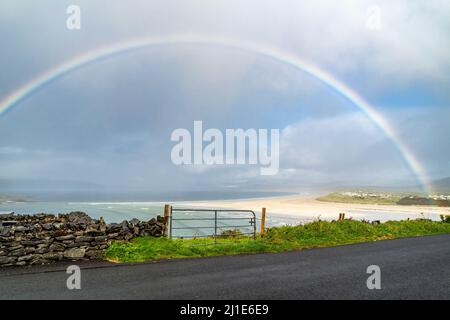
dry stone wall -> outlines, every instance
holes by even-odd
[[[137,236],[163,236],[164,218],[159,216],[148,221],[142,221],[134,219],[120,223],[106,224],[102,218],[98,220],[93,219],[83,212],[72,212],[67,214],[53,215],[49,214],[21,215],[12,214],[0,215],[0,267],[45,264],[62,260],[90,260],[101,259],[105,250],[112,241],[117,240],[128,241]]]

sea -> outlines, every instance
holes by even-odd
[[[50,213],[52,214],[67,213],[74,211],[83,211],[96,220],[102,217],[108,223],[117,223],[135,218],[146,221],[159,215],[163,215],[165,202],[134,201],[130,202],[117,202],[45,201],[2,201],[0,205],[0,214],[8,213],[25,214]],[[245,234],[251,235],[255,230],[259,232],[261,221],[261,212],[255,212],[255,216],[250,212],[236,212],[220,211],[224,209],[211,207],[212,211],[199,211],[188,201],[176,201],[170,203],[175,208],[182,208],[187,210],[173,212],[172,229],[172,236],[186,238],[212,235],[215,231],[218,235],[224,231],[237,229]],[[439,220],[439,213],[430,209],[426,214],[412,214],[405,211],[392,212],[380,210],[346,210],[347,216],[359,219],[388,221],[386,220],[395,220],[424,218]],[[317,219],[318,217],[285,215],[278,213],[267,215],[265,223],[266,227],[303,224]],[[218,210],[216,224],[214,209]],[[253,225],[251,220],[256,221]]]
[[[150,220],[158,215],[163,215],[165,202],[80,202],[52,201],[47,202],[43,201],[6,201],[0,203],[0,214],[4,214],[13,212],[17,214],[27,214],[48,213],[53,214],[68,213],[74,211],[80,211],[85,212],[94,219],[98,219],[101,217],[108,223],[119,223],[125,220],[130,220],[134,218],[144,221]],[[237,229],[243,233],[251,236],[255,230],[259,231],[261,220],[261,212],[255,212],[255,218],[251,212],[236,212],[220,211],[220,208],[210,208],[219,210],[217,213],[217,223],[215,223],[215,211],[198,211],[187,202],[173,202],[172,206],[179,209],[182,208],[186,211],[174,211],[172,223],[172,236],[186,238],[210,235],[216,232],[219,234],[224,231]],[[266,222],[266,227],[286,225],[295,225],[312,219],[307,217],[303,218],[277,215],[274,217],[267,217]],[[255,226],[251,222],[253,217],[255,222]]]

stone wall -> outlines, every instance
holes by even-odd
[[[164,218],[160,216],[145,222],[134,219],[117,224],[117,223],[106,224],[102,218],[98,220],[93,219],[83,212],[72,212],[68,214],[50,215],[52,214],[18,215],[12,214],[0,215],[0,267],[51,263],[60,260],[76,260],[101,259],[105,250],[113,240],[119,240],[128,241],[137,236],[163,236]]]

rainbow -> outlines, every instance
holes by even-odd
[[[426,193],[431,193],[431,188],[425,170],[409,149],[403,143],[387,120],[367,102],[354,91],[336,78],[313,64],[294,55],[268,46],[235,39],[186,34],[161,37],[147,37],[130,40],[95,49],[64,62],[38,76],[11,93],[0,101],[0,118],[22,101],[46,85],[52,82],[76,69],[116,55],[133,50],[154,46],[183,45],[202,45],[232,48],[263,56],[293,67],[314,77],[341,95],[357,107],[371,119],[375,124],[393,143],[398,149],[407,165],[414,174]]]

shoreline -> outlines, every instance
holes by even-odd
[[[392,220],[398,220],[424,218],[439,220],[441,214],[450,215],[450,207],[403,205],[367,204],[328,202],[316,200],[316,196],[290,195],[266,198],[230,200],[186,201],[176,203],[183,204],[199,208],[211,207],[227,209],[245,209],[254,210],[256,214],[261,212],[262,207],[266,207],[268,215],[279,216],[284,216],[292,218],[330,219],[337,219],[340,213],[345,213],[347,218],[377,220],[383,221]]]
[[[131,215],[141,218],[150,212],[161,214],[164,204],[168,203],[176,207],[196,208],[200,209],[211,208],[222,209],[253,210],[257,216],[261,217],[261,210],[264,206],[267,210],[267,219],[282,221],[291,224],[303,223],[319,219],[326,220],[338,219],[339,213],[345,213],[347,218],[384,221],[424,218],[435,220],[440,220],[440,215],[450,215],[450,207],[410,205],[341,203],[315,200],[320,194],[309,193],[311,194],[293,194],[278,196],[269,196],[254,198],[207,200],[162,201],[116,202],[78,202],[74,201],[68,202],[61,202],[61,208],[58,202],[49,202],[54,210],[33,210],[33,201],[22,204],[27,206],[27,210],[16,210],[18,214],[42,211],[55,213],[64,211],[63,207],[69,205],[68,210],[75,210],[85,211],[93,217],[107,215],[108,211],[118,218],[122,214],[124,218],[132,218]],[[121,205],[130,207],[121,209]],[[0,206],[0,211],[7,209]],[[37,203],[46,205],[45,202]]]

